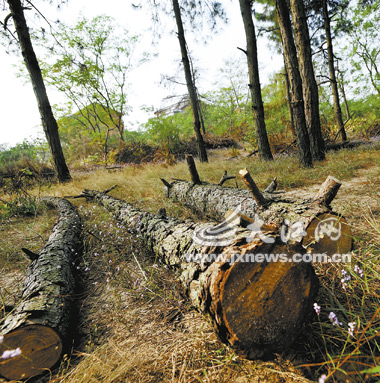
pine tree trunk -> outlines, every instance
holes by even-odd
[[[298,65],[296,48],[294,43],[289,11],[286,0],[275,0],[280,29],[284,52],[287,73],[288,73],[291,91],[293,115],[295,123],[296,134],[298,149],[299,162],[301,167],[312,167],[313,165],[312,155],[310,149],[310,142],[306,125],[302,86],[302,82],[299,71]]]
[[[38,105],[42,123],[47,140],[49,144],[57,173],[60,182],[68,182],[71,178],[63,153],[58,132],[58,126],[53,114],[44,83],[39,65],[32,45],[30,36],[24,15],[23,8],[20,0],[7,0],[15,26],[22,55],[29,73]]]
[[[340,80],[338,80],[338,85],[341,92],[345,108],[346,118],[348,121],[351,117],[351,114],[349,108],[345,92],[344,85],[344,81],[343,76],[344,75],[340,74]]]
[[[265,123],[263,102],[262,99],[258,65],[256,36],[252,17],[251,0],[240,0],[240,7],[245,30],[247,45],[247,50],[246,52],[248,64],[248,69],[250,82],[249,86],[252,100],[252,109],[256,127],[256,131],[259,153],[260,158],[264,160],[272,160],[273,158],[270,148]]]
[[[287,93],[287,100],[289,113],[290,123],[290,127],[294,137],[296,137],[296,133],[295,128],[293,113],[291,101],[291,95],[289,78],[286,66],[285,57],[283,53],[284,67],[284,69],[285,81]]]
[[[186,41],[184,32],[180,8],[178,0],[172,0],[173,9],[175,16],[178,32],[178,37],[180,45],[181,52],[187,87],[192,108],[193,116],[194,129],[198,146],[198,150],[199,158],[201,162],[208,162],[206,148],[201,131],[202,127],[200,115],[199,101],[197,96],[197,92],[195,87],[191,69],[190,62],[188,54]]]
[[[45,372],[55,366],[60,359],[64,350],[71,346],[71,332],[75,284],[73,272],[73,263],[81,250],[81,233],[82,229],[81,220],[75,207],[68,200],[52,197],[45,197],[44,201],[58,210],[59,218],[53,229],[48,241],[40,253],[35,254],[23,248],[32,261],[28,268],[23,286],[21,301],[5,318],[4,322],[0,326],[0,334],[4,336],[4,340],[0,347],[0,356],[4,350],[20,348],[22,353],[19,357],[0,361],[0,375],[10,380],[27,379]]]
[[[303,0],[290,0],[295,38],[298,52],[300,75],[301,73],[306,123],[309,136],[311,153],[314,161],[321,161],[325,159],[325,147],[321,129],[319,110],[319,100],[318,89],[314,73],[310,43],[309,33]]]
[[[330,18],[328,12],[327,0],[322,0],[323,11],[324,25],[326,35],[326,39],[328,55],[328,60],[330,79],[334,102],[334,106],[335,118],[340,134],[341,138],[343,142],[347,141],[347,137],[342,116],[341,107],[340,107],[338,87],[335,71],[334,62],[334,57],[332,39],[331,33]]]
[[[103,205],[117,219],[144,238],[149,248],[160,260],[176,270],[194,306],[210,315],[217,333],[223,341],[227,342],[249,358],[255,358],[288,349],[311,311],[318,284],[311,264],[303,262],[265,262],[241,261],[236,258],[237,254],[266,254],[270,253],[291,255],[303,250],[296,244],[291,243],[284,245],[274,233],[267,233],[274,242],[268,243],[257,237],[251,242],[247,243],[247,237],[252,232],[242,229],[233,233],[227,243],[211,244],[199,244],[193,239],[207,238],[207,233],[211,233],[210,224],[185,221],[141,211],[126,202],[96,191],[85,190],[82,195]]]
[[[326,188],[321,186],[321,193],[308,201],[289,196],[262,193],[267,203],[265,208],[261,208],[253,198],[248,190],[224,187],[209,184],[203,185],[197,185],[184,181],[177,181],[165,186],[165,195],[169,198],[186,206],[202,216],[210,218],[220,222],[226,220],[238,219],[245,220],[246,225],[260,218],[264,223],[279,230],[283,229],[284,219],[288,220],[287,228],[297,223],[302,223],[302,228],[307,234],[300,240],[303,246],[308,248],[315,253],[325,253],[329,256],[339,253],[348,253],[352,246],[352,236],[350,228],[343,217],[338,218],[337,214],[332,211],[329,205],[335,196],[340,183],[333,179],[334,184],[331,188],[331,194],[325,192]],[[318,223],[329,218],[339,220],[339,225],[342,233],[338,241],[331,241],[328,236],[316,240],[314,230]],[[331,176],[324,183],[330,184]],[[324,199],[319,196],[326,196]]]

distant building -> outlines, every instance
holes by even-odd
[[[163,115],[168,116],[183,112],[191,105],[190,102],[189,97],[186,93],[186,95],[178,96],[170,96],[163,99],[160,109],[154,112],[155,116],[158,117]]]

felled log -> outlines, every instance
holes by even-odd
[[[266,233],[266,237],[256,236],[249,242],[251,231],[240,228],[210,228],[210,224],[185,221],[141,211],[128,203],[100,192],[85,190],[82,195],[101,204],[117,219],[131,230],[143,236],[149,249],[162,261],[176,270],[194,306],[211,316],[212,321],[220,338],[236,348],[250,359],[285,350],[292,344],[311,310],[318,287],[318,281],[310,264],[306,263],[253,261],[247,254],[284,254],[284,258],[303,251],[301,245],[292,243],[284,244],[275,233]],[[245,263],[240,257],[247,257]]]
[[[210,184],[194,185],[185,181],[175,181],[171,183],[166,183],[165,188],[166,195],[173,200],[190,208],[202,215],[222,222],[232,211],[236,215],[242,215],[254,220],[258,217],[267,225],[282,230],[283,237],[291,234],[292,228],[301,229],[307,233],[300,240],[303,246],[316,253],[325,253],[330,256],[338,253],[343,254],[349,252],[352,247],[352,237],[351,230],[344,217],[339,216],[331,210],[330,204],[336,195],[341,184],[337,179],[329,176],[321,188],[317,195],[306,200],[299,199],[283,194],[276,194],[261,192],[243,169],[241,176],[246,177],[245,181],[250,190],[222,187]],[[328,236],[326,225],[333,231],[340,231],[340,237],[336,240]]]
[[[370,145],[371,143],[367,141],[361,140],[351,140],[353,141],[348,141],[337,143],[334,142],[326,144],[326,151],[337,151],[343,149],[353,149],[363,145]]]
[[[71,317],[73,310],[73,298],[75,286],[75,280],[73,274],[73,264],[81,247],[81,238],[82,223],[76,209],[71,203],[64,199],[49,197],[42,200],[48,205],[54,206],[59,213],[59,217],[45,246],[39,254],[34,253],[26,249],[23,250],[32,261],[27,270],[23,288],[21,302],[8,314],[0,325],[0,335],[4,335],[4,340],[0,347],[0,356],[4,350],[20,348],[22,352],[20,356],[0,361],[0,375],[10,380],[28,379],[52,368],[60,359],[65,346],[69,346],[71,327]]]

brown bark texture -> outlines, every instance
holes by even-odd
[[[199,158],[201,162],[208,162],[206,147],[203,138],[201,130],[202,125],[200,116],[200,112],[199,101],[197,93],[195,86],[191,68],[182,20],[181,11],[178,0],[172,0],[173,9],[176,21],[177,27],[183,66],[191,105],[192,106],[194,127],[197,142],[198,146],[198,152]]]
[[[73,263],[81,249],[81,236],[82,226],[80,217],[75,207],[68,200],[52,197],[42,199],[47,204],[53,206],[58,210],[59,217],[46,244],[39,254],[33,254],[33,259],[27,270],[20,303],[8,314],[0,325],[0,334],[4,336],[4,340],[0,347],[0,355],[4,350],[20,348],[23,353],[19,356],[5,360],[0,360],[0,375],[8,379],[26,379],[38,375],[54,366],[59,360],[65,347],[70,345],[75,281],[73,273]]]
[[[310,149],[310,142],[305,119],[304,105],[302,83],[298,65],[297,53],[293,37],[293,33],[291,25],[289,11],[286,0],[276,0],[275,2],[283,47],[287,74],[289,79],[290,87],[291,102],[295,126],[299,160],[300,166],[305,167],[313,167],[312,155]]]
[[[219,221],[225,220],[227,215],[233,214],[247,217],[251,220],[260,219],[266,225],[281,230],[287,230],[300,222],[302,229],[307,233],[304,237],[299,239],[304,247],[315,253],[325,253],[329,256],[339,253],[343,254],[349,252],[352,247],[352,234],[345,218],[334,214],[329,205],[339,190],[340,182],[330,176],[325,182],[316,196],[306,200],[283,194],[262,193],[267,204],[259,206],[248,190],[218,186],[209,184],[205,185],[194,185],[185,181],[176,181],[170,184],[170,187],[165,186],[165,193],[169,198],[190,208],[203,216]],[[315,230],[319,223],[330,218],[336,221],[335,225],[339,225],[341,232],[341,237],[335,241],[326,236],[320,238],[316,238]]]
[[[315,78],[313,66],[309,32],[308,28],[306,15],[303,0],[290,0],[295,37],[298,54],[299,67],[302,83],[306,123],[309,136],[311,153],[314,161],[321,161],[325,159],[325,147],[321,129],[319,110],[319,102],[318,87]]]
[[[261,88],[259,74],[257,51],[257,46],[255,30],[252,15],[251,0],[240,0],[240,5],[241,13],[244,25],[247,45],[246,56],[247,56],[249,77],[250,82],[249,87],[251,95],[252,105],[252,109],[256,127],[256,133],[260,159],[265,160],[272,160],[273,158],[270,148],[266,128],[264,114],[264,110],[261,92]]]
[[[58,126],[53,114],[44,83],[38,61],[34,51],[26,21],[24,16],[23,7],[20,0],[7,0],[14,23],[22,55],[24,59],[33,87],[34,92],[36,97],[43,127],[47,140],[49,144],[59,181],[64,182],[71,180],[70,173],[66,164],[61,145],[58,132]]]
[[[296,338],[300,328],[307,318],[312,306],[318,286],[318,281],[310,264],[306,263],[280,262],[244,262],[237,258],[237,254],[241,255],[261,253],[285,253],[291,255],[302,250],[299,245],[291,243],[284,245],[275,234],[266,233],[274,242],[268,243],[256,237],[250,242],[246,241],[251,232],[241,228],[237,229],[229,239],[218,245],[200,245],[194,239],[194,234],[201,235],[205,238],[213,230],[208,223],[197,223],[190,221],[185,221],[141,211],[128,203],[100,192],[85,190],[82,195],[101,204],[126,226],[143,236],[150,250],[159,258],[177,271],[193,305],[201,311],[209,314],[220,338],[235,347],[247,357],[254,358],[288,349]]]
[[[347,141],[347,137],[343,120],[341,108],[339,98],[338,83],[336,78],[336,74],[334,64],[334,59],[333,46],[331,32],[331,27],[330,18],[328,10],[327,0],[322,0],[324,27],[326,35],[326,40],[328,56],[328,60],[330,80],[333,95],[334,103],[334,109],[336,122],[339,130],[342,141],[343,142]]]

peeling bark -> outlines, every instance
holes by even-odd
[[[301,245],[292,243],[284,244],[274,232],[265,234],[274,241],[270,244],[256,237],[249,243],[246,238],[251,235],[251,231],[236,227],[230,239],[224,244],[204,246],[198,244],[193,240],[195,233],[210,233],[209,224],[184,221],[173,218],[159,216],[139,210],[129,203],[96,191],[85,190],[82,195],[101,204],[117,219],[133,231],[143,236],[149,249],[165,263],[176,269],[193,305],[202,311],[209,314],[220,338],[235,347],[247,357],[254,358],[285,350],[291,346],[310,311],[318,288],[318,281],[310,263],[276,262],[245,262],[235,259],[237,255],[278,253],[290,255],[303,251]],[[200,256],[202,261],[189,260],[189,256]],[[207,255],[215,257],[206,260]]]
[[[19,347],[23,353],[17,357],[0,361],[0,375],[10,380],[26,379],[37,375],[53,367],[59,360],[63,350],[70,342],[71,319],[75,286],[75,281],[73,273],[73,263],[81,247],[81,237],[82,223],[76,209],[71,203],[64,199],[49,197],[42,199],[47,204],[53,206],[58,210],[59,217],[45,246],[28,267],[24,283],[21,301],[10,314],[5,317],[4,321],[0,326],[0,334],[4,336],[4,342],[0,346],[0,354],[5,350]]]

